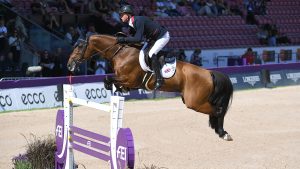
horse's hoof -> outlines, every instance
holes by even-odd
[[[227,141],[233,141],[232,137],[227,133],[222,137],[221,138]]]
[[[112,90],[112,84],[108,84],[104,83],[104,86],[106,90]]]

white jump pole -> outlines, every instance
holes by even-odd
[[[111,115],[111,123],[110,130],[111,140],[110,144],[111,144],[112,165],[116,168],[117,168],[116,156],[116,144],[117,134],[119,129],[122,128],[123,113],[124,101],[124,97],[116,96],[111,96],[111,99],[110,106],[85,100],[77,98],[74,97],[73,88],[73,86],[64,84],[63,86],[64,94],[64,110],[65,114],[64,121],[65,126],[64,127],[65,131],[64,134],[64,138],[65,138],[70,136],[70,126],[73,126],[73,104],[77,104],[97,109],[102,111],[109,112]],[[65,168],[70,169],[71,169],[75,168],[74,163],[74,155],[73,150],[71,144],[63,144],[68,146],[69,147],[64,147],[63,150],[67,148],[67,158],[65,166]],[[69,142],[73,141],[69,138],[64,140]]]

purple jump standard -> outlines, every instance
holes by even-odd
[[[121,128],[123,115],[124,97],[111,96],[111,104],[110,108],[103,105],[100,107],[94,105],[99,103],[93,103],[75,98],[72,96],[73,87],[69,85],[64,85],[64,110],[58,110],[56,120],[56,129],[55,127],[56,143],[57,149],[55,153],[55,169],[75,169],[74,152],[73,150],[76,150],[104,161],[110,163],[111,169],[133,169],[135,156],[134,151],[134,142],[132,133],[129,128]],[[77,127],[73,125],[73,103],[91,107],[98,107],[97,109],[104,110],[110,110],[111,116],[111,137],[104,136],[100,134]]]

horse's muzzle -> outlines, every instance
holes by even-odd
[[[77,65],[75,61],[73,61],[75,60],[71,61],[71,63],[68,63],[67,66],[68,70],[72,72],[74,72],[76,68]]]

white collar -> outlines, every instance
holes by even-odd
[[[133,29],[134,28],[133,23],[133,19],[132,21],[133,16],[132,16],[129,21],[129,27],[130,25]]]

